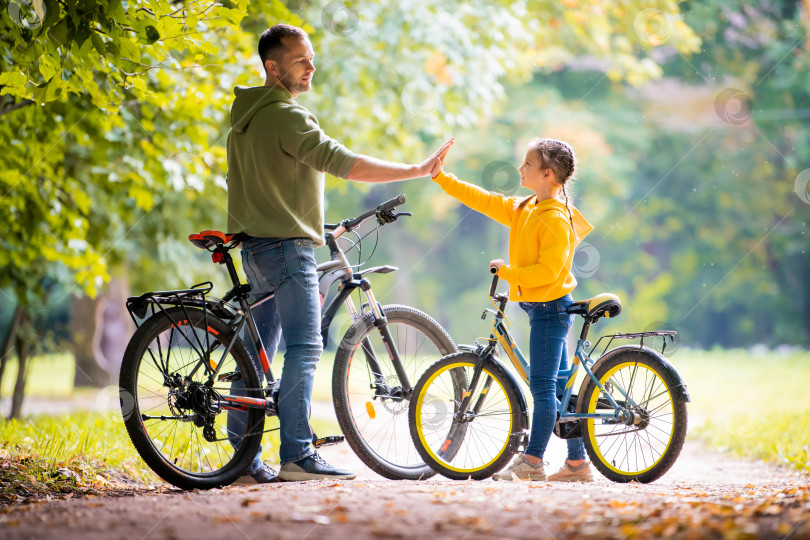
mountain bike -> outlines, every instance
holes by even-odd
[[[241,283],[230,253],[245,238],[212,230],[190,235],[193,245],[210,251],[213,262],[224,265],[234,287],[221,298],[211,297],[211,281],[182,290],[151,292],[127,299],[127,308],[138,327],[125,351],[120,378],[120,400],[127,430],[142,459],[164,480],[183,489],[205,489],[230,484],[243,474],[255,456],[264,433],[278,428],[264,430],[265,417],[277,416],[279,380],[275,378],[251,310],[273,297],[272,293],[249,304],[250,285]],[[412,384],[426,367],[456,349],[452,340],[437,322],[419,310],[403,305],[379,305],[367,276],[392,272],[396,267],[380,266],[363,269],[361,238],[356,229],[370,218],[377,218],[376,227],[369,234],[407,214],[393,212],[406,199],[401,195],[357,217],[326,226],[325,240],[331,254],[330,260],[318,266],[320,289],[325,301],[322,311],[322,336],[326,348],[336,313],[345,304],[352,321],[336,352],[333,370],[333,403],[339,424],[352,449],[369,468],[390,479],[418,479],[435,474],[419,455],[411,441],[405,412],[413,390]],[[319,438],[313,434],[314,447],[343,441],[343,436]],[[228,426],[229,411],[241,411],[244,422]],[[254,357],[241,338],[244,328],[259,358]],[[352,266],[346,253],[356,248],[360,262]],[[362,306],[356,306],[351,295],[361,295]],[[351,244],[344,252],[338,240]]]
[[[590,327],[602,317],[613,318],[621,312],[621,302],[614,294],[604,293],[570,305],[568,313],[582,315],[584,321],[570,370],[560,370],[558,377],[565,382],[563,395],[557,399],[559,414],[553,433],[564,439],[582,437],[591,462],[608,479],[618,482],[651,482],[662,476],[674,463],[682,449],[687,429],[687,404],[690,400],[685,383],[670,362],[663,356],[667,339],[674,341],[675,331],[663,330],[602,336],[590,351],[596,351],[603,339],[607,339],[603,353],[593,360],[587,351],[591,344],[586,340]],[[490,337],[474,347],[461,345],[458,352],[444,357],[424,372],[416,385],[409,412],[411,435],[421,456],[434,470],[451,479],[483,479],[502,469],[515,453],[526,447],[529,435],[529,416],[526,399],[514,375],[498,358],[498,345],[503,349],[520,377],[528,385],[528,363],[509,332],[504,312],[508,296],[496,293],[498,278],[495,274],[488,294],[496,310],[485,310],[482,319],[492,312],[495,316]],[[580,366],[586,375],[577,395],[572,392],[575,379]],[[640,340],[637,344],[624,345],[608,350],[614,339]],[[664,339],[660,352],[644,344],[657,337]]]

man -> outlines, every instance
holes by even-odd
[[[264,343],[271,359],[283,332],[286,346],[279,396],[281,480],[292,481],[329,478],[352,479],[356,474],[329,466],[311,447],[312,433],[308,422],[315,366],[322,352],[320,329],[320,303],[314,248],[324,244],[324,171],[337,177],[364,182],[388,182],[438,174],[452,139],[419,165],[410,165],[388,162],[353,153],[323,133],[314,115],[294,100],[299,94],[310,90],[315,69],[313,48],[305,32],[293,26],[277,24],[260,36],[258,49],[267,77],[261,87],[236,87],[227,147],[228,159],[228,233],[246,233],[250,238],[242,243],[243,265],[255,299],[275,291],[275,298],[257,307],[254,313]],[[242,481],[264,483],[275,479],[276,473],[260,460],[261,449]],[[229,416],[229,430],[244,432],[244,420],[235,412]]]

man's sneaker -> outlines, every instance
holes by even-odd
[[[268,483],[278,481],[278,476],[275,470],[264,463],[254,471],[249,471],[235,481],[232,485],[248,485]]]
[[[590,462],[586,462],[574,467],[570,466],[567,461],[558,472],[548,476],[548,481],[573,482],[593,482],[593,476]]]
[[[513,461],[511,465],[506,469],[493,475],[492,478],[497,481],[513,481],[517,480],[534,481],[545,481],[546,479],[543,463],[533,464],[527,461],[524,454],[520,453]]]
[[[330,479],[350,480],[356,478],[356,473],[346,470],[338,469],[330,465],[319,456],[317,452],[314,453],[296,462],[290,462],[282,464],[279,474],[279,479],[283,481],[300,481]]]

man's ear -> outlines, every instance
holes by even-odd
[[[280,74],[274,61],[270,59],[266,59],[264,63],[265,70],[268,75],[272,75],[277,78],[278,78]]]

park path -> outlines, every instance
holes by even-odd
[[[652,485],[616,484],[599,477],[593,484],[555,484],[543,482],[502,483],[490,480],[459,482],[438,478],[416,482],[386,481],[363,467],[346,447],[323,448],[322,454],[332,462],[361,471],[357,481],[327,481],[228,488],[203,492],[168,491],[113,497],[94,497],[12,506],[0,510],[0,539],[49,538],[92,540],[113,538],[142,539],[235,539],[262,540],[317,538],[458,538],[469,539],[516,538],[810,538],[810,476],[758,462],[733,459],[703,449],[698,442],[688,441],[681,457],[670,472]],[[550,456],[553,469],[561,462]]]

